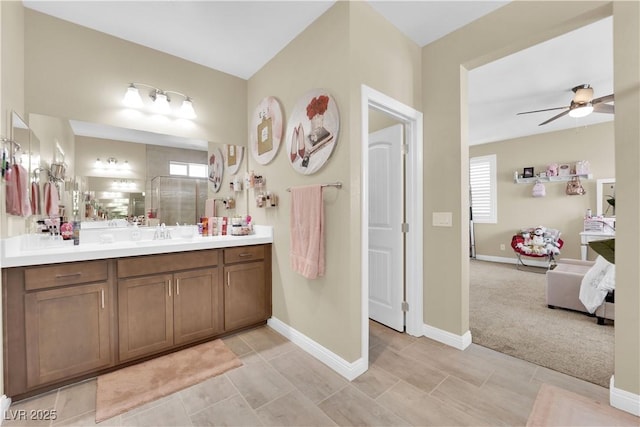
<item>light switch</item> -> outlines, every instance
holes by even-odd
[[[452,212],[432,212],[432,225],[438,227],[452,227]]]

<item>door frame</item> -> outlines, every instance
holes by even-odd
[[[369,245],[368,232],[368,213],[367,209],[369,194],[368,182],[369,174],[368,143],[369,128],[368,109],[372,108],[387,114],[403,123],[408,152],[406,158],[406,186],[405,190],[406,220],[409,226],[406,236],[406,297],[409,307],[406,317],[406,333],[413,336],[424,336],[423,303],[423,154],[422,142],[423,136],[423,114],[416,110],[374,89],[363,84],[361,88],[361,186],[362,190],[361,197],[361,329],[361,356],[368,367],[369,337],[369,277],[368,249]]]

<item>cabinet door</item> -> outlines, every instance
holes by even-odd
[[[225,330],[227,331],[257,323],[264,320],[268,317],[268,302],[266,292],[265,269],[264,262],[258,262],[242,263],[225,267],[224,273],[225,277],[224,295],[225,317]]]
[[[32,387],[109,366],[113,362],[110,344],[110,311],[113,305],[108,299],[108,283],[96,283],[29,293],[25,295],[26,355],[27,361],[27,386]]]
[[[223,309],[222,304],[223,292],[218,268],[208,268],[174,274],[175,289],[174,298],[174,344],[181,344],[209,337],[223,332]]]
[[[173,319],[172,274],[160,274],[160,275],[148,276],[138,278],[118,280],[118,289],[119,355],[121,361],[151,354],[173,346]]]

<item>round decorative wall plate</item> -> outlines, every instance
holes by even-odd
[[[281,142],[283,130],[283,123],[282,110],[279,102],[275,97],[269,96],[261,100],[256,107],[252,116],[249,130],[250,140],[250,148],[254,158],[259,164],[265,165],[271,162],[276,155]]]
[[[339,128],[339,113],[334,98],[324,89],[315,89],[304,94],[296,103],[288,123],[286,138],[287,156],[291,165],[298,173],[308,175],[316,172],[327,162],[337,143]]]
[[[232,175],[235,175],[238,171],[243,159],[244,147],[235,145],[225,144],[224,147],[224,151],[225,167],[227,172]]]
[[[209,171],[208,178],[211,184],[211,188],[213,192],[218,192],[220,189],[222,184],[224,167],[224,161],[222,153],[219,148],[214,148],[211,152],[209,159]]]

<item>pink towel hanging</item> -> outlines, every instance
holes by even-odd
[[[5,197],[6,201],[6,210],[7,214],[12,215],[20,215],[20,208],[18,192],[17,177],[12,166],[11,166],[5,171],[5,175],[6,195]]]
[[[45,185],[45,212],[47,216],[52,217],[57,217],[59,214],[59,198],[56,185],[53,183],[47,182]]]
[[[24,217],[28,217],[32,215],[29,193],[30,189],[28,172],[22,165],[18,164],[14,164],[14,168],[17,173],[17,183],[18,197],[20,209],[20,216]]]
[[[309,279],[315,279],[324,276],[325,270],[324,231],[324,210],[321,184],[311,186],[291,188],[290,235],[290,263],[292,269]]]

